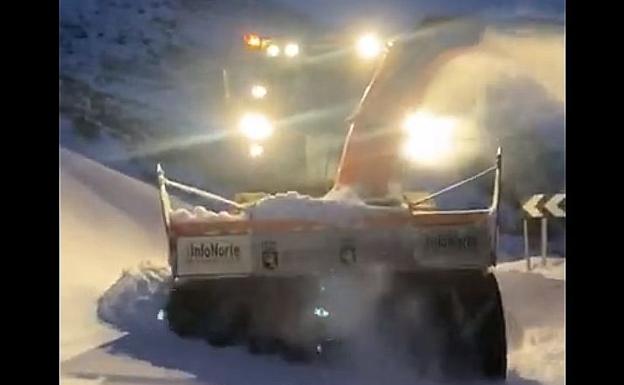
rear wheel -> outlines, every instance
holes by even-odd
[[[279,310],[275,319],[276,326],[274,329],[280,352],[283,358],[289,361],[300,362],[310,361],[317,356],[317,345],[323,334],[323,330],[314,312],[315,304],[318,297],[319,287],[319,282],[317,278],[308,276],[284,279],[279,281],[279,301],[275,302]]]
[[[500,293],[494,276],[490,273],[463,272],[434,272],[400,273],[394,275],[391,288],[380,302],[378,314],[379,329],[384,339],[392,346],[408,355],[413,366],[424,376],[464,379],[482,378],[495,379],[505,379],[507,370],[505,324]]]
[[[242,282],[237,279],[222,279],[197,282],[189,282],[178,285],[171,290],[166,309],[168,323],[171,330],[182,337],[194,337],[206,339],[213,346],[224,346],[231,345],[243,338],[246,332],[248,316],[248,310],[247,300],[245,295],[247,282]]]
[[[182,337],[200,337],[200,326],[205,310],[204,304],[200,301],[202,290],[200,285],[194,284],[187,284],[173,287],[170,292],[168,300],[165,308],[165,312],[169,328],[175,333]]]
[[[284,308],[280,306],[281,288],[277,279],[273,278],[257,278],[256,281],[253,300],[250,304],[250,315],[248,333],[248,350],[253,354],[265,354],[274,353],[278,351],[277,326],[280,321],[280,315],[284,312]]]

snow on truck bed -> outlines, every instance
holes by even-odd
[[[173,210],[170,217],[171,221],[175,223],[202,222],[212,222],[235,221],[244,220],[249,217],[245,214],[233,214],[225,211],[217,212],[209,210],[202,206],[196,206],[191,210],[181,208]]]
[[[398,372],[378,382],[370,374],[305,365],[290,365],[274,356],[252,356],[240,347],[215,349],[202,342],[181,339],[171,334],[159,315],[168,288],[169,270],[166,266],[166,244],[156,189],[120,174],[73,153],[61,149],[61,377],[61,383],[136,384],[208,384],[217,385],[272,384],[357,385],[387,383],[392,385],[414,383],[413,378],[402,378]],[[510,374],[507,385],[562,385],[564,381],[564,301],[565,275],[556,272],[565,270],[565,259],[549,259],[547,266],[527,272],[522,261],[501,264],[494,270],[500,285],[507,318]]]
[[[252,219],[267,220],[286,220],[293,219],[323,223],[347,223],[360,218],[365,212],[363,202],[347,189],[343,188],[344,192],[337,193],[334,189],[323,198],[315,198],[292,191],[266,196],[259,200],[245,211],[239,214],[233,214],[225,211],[217,212],[209,210],[201,206],[196,206],[191,210],[180,208],[173,210],[171,214],[171,220],[176,223],[199,222],[211,222],[232,221]]]

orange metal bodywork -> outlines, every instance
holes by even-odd
[[[427,89],[437,70],[454,58],[467,51],[476,41],[471,41],[458,47],[441,46],[438,51],[430,55],[420,68],[417,77],[411,79],[410,92],[400,95],[393,95],[387,87],[387,79],[391,76],[395,66],[401,62],[391,52],[385,54],[359,105],[358,110],[349,128],[340,160],[334,187],[345,186],[355,187],[362,196],[382,197],[387,195],[389,183],[396,177],[399,170],[400,153],[399,148],[403,138],[401,131],[400,122],[390,125],[390,130],[385,127],[373,127],[370,122],[396,119],[406,112],[417,110],[423,102]]]

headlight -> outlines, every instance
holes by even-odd
[[[291,58],[296,56],[299,54],[300,48],[299,50],[299,45],[295,43],[289,43],[285,46],[284,51],[284,53],[286,56]]]
[[[253,98],[257,99],[261,99],[265,97],[267,93],[267,88],[261,85],[253,85],[251,89],[251,94]]]
[[[267,56],[271,57],[275,57],[279,56],[280,52],[280,49],[278,45],[274,44],[270,44],[266,49]]]
[[[239,124],[239,128],[242,133],[249,139],[254,140],[262,140],[268,138],[273,132],[273,127],[271,123],[267,117],[261,114],[255,113],[246,113],[241,119]]]
[[[362,58],[367,59],[371,59],[376,57],[382,52],[383,44],[380,38],[373,34],[366,34],[358,39],[356,47],[358,53]]]
[[[404,144],[402,150],[404,156],[411,160],[426,164],[434,164],[440,161],[451,153],[453,148],[453,135],[457,124],[457,120],[449,117],[438,116],[425,112],[418,112],[407,115],[403,123],[403,128],[407,133],[407,140]]]
[[[264,149],[262,145],[255,143],[254,143],[250,145],[249,149],[249,153],[250,157],[255,158],[256,158],[262,155],[264,151]]]

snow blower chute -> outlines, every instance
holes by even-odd
[[[454,377],[502,379],[506,376],[506,343],[504,314],[497,282],[490,269],[496,262],[497,222],[501,180],[501,149],[490,167],[477,175],[414,202],[392,189],[399,161],[398,148],[404,134],[399,129],[387,130],[406,105],[417,106],[432,69],[461,49],[477,42],[482,30],[469,22],[450,23],[441,28],[431,27],[392,45],[365,93],[347,135],[333,188],[325,197],[315,198],[292,192],[261,197],[245,205],[168,179],[159,164],[158,177],[164,222],[169,240],[169,260],[174,280],[166,310],[169,327],[180,336],[202,338],[217,346],[246,342],[252,352],[280,351],[288,358],[306,359],[325,355],[333,344],[349,347],[366,325],[368,335],[405,354],[407,360],[424,372],[437,371]],[[495,174],[490,207],[460,211],[422,209],[422,203],[485,174]],[[167,186],[198,194],[217,204],[229,207],[228,211],[214,212],[198,206],[193,210],[172,210]],[[417,36],[437,33],[438,48]]]

